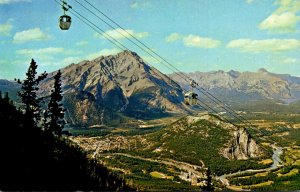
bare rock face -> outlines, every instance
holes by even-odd
[[[65,97],[65,107],[70,109],[66,117],[76,120],[90,124],[102,124],[106,121],[100,121],[101,117],[109,116],[113,119],[111,112],[123,113],[128,116],[132,116],[140,118],[146,118],[154,116],[159,116],[166,113],[178,113],[185,112],[186,109],[182,103],[183,99],[183,95],[181,87],[168,77],[157,70],[147,65],[135,52],[125,51],[115,55],[104,57],[103,56],[91,61],[83,61],[77,64],[73,64],[61,69],[62,75],[63,93]],[[47,79],[42,82],[41,87],[40,94],[44,95],[48,95],[53,81],[53,76],[56,72],[49,74]],[[106,111],[111,114],[105,115]]]
[[[252,100],[265,99],[280,99],[282,100],[294,98],[300,98],[300,78],[296,77],[286,74],[276,74],[269,72],[265,69],[261,68],[256,72],[241,72],[230,70],[232,71],[225,72],[221,70],[217,71],[207,72],[194,72],[185,74],[193,79],[198,82],[200,87],[210,91],[210,93],[220,96],[229,100],[236,101]],[[181,86],[186,88],[189,85],[181,79],[177,74],[171,74],[170,77],[181,85]]]
[[[246,129],[242,128],[236,130],[233,135],[233,139],[230,143],[229,147],[223,150],[223,156],[229,159],[233,159],[244,160],[250,158],[256,158],[262,155],[263,155],[263,151],[261,148],[251,136]]]

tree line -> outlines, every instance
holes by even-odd
[[[1,155],[0,162],[0,190],[100,190],[112,191],[125,190],[133,190],[126,185],[125,181],[109,170],[100,164],[95,160],[87,158],[87,154],[78,146],[63,136],[64,118],[64,109],[62,103],[61,73],[59,70],[54,77],[54,83],[47,106],[44,110],[42,106],[45,99],[38,96],[39,85],[47,76],[46,71],[37,77],[37,65],[33,58],[26,74],[26,79],[22,81],[17,80],[22,86],[18,94],[24,106],[18,109],[13,105],[13,101],[9,97],[8,93],[4,94],[0,93],[0,151]]]

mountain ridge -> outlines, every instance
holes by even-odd
[[[74,65],[74,63],[60,69],[62,73],[62,80],[65,108],[67,108],[66,115],[69,123],[81,126],[104,125],[114,121],[116,125],[122,121],[117,114],[119,113],[126,116],[143,119],[160,117],[168,114],[192,112],[194,109],[183,104],[183,90],[189,90],[190,86],[177,75],[173,74],[168,76],[149,66],[135,52],[125,51],[115,55],[101,56],[93,60],[84,60]],[[300,98],[300,77],[295,77],[288,74],[279,74],[271,73],[262,68],[255,72],[242,72],[231,70],[227,72],[221,70],[208,72],[194,72],[185,74],[198,82],[200,86],[225,102],[241,102],[266,99],[279,99],[283,101],[294,101]],[[17,98],[16,93],[20,86],[16,83],[4,80],[0,80],[0,87],[2,92],[8,91],[12,98]],[[40,85],[39,95],[48,96],[51,90],[55,71],[48,74],[48,77]],[[207,102],[202,94],[198,93],[202,102]]]
[[[287,99],[300,99],[300,77],[292,76],[288,74],[278,74],[272,73],[261,67],[257,72],[242,72],[231,70],[227,72],[221,70],[208,72],[198,72],[184,73],[199,83],[199,86],[205,89],[218,96],[222,96],[227,98],[227,100],[235,100],[242,101],[249,100],[272,99],[278,99],[283,101]],[[180,84],[184,88],[189,89],[189,85],[176,74],[173,73],[169,75],[172,79]]]
[[[67,106],[73,105],[73,110],[69,110],[67,116],[73,116],[82,120],[86,124],[103,124],[103,121],[99,122],[95,116],[89,122],[90,116],[94,116],[91,112],[105,113],[102,111],[112,111],[109,113],[118,112],[130,116],[141,118],[146,118],[164,115],[170,113],[183,113],[189,110],[183,103],[183,92],[179,85],[168,77],[145,63],[135,52],[125,51],[117,54],[104,57],[102,56],[90,61],[83,61],[77,64],[72,64],[61,69],[62,75],[62,85],[63,93],[66,97],[65,103],[67,108],[72,108]],[[54,73],[55,72],[51,72],[48,76],[40,85],[40,95],[49,95]],[[103,116],[103,114],[97,114],[96,116]],[[69,100],[75,98],[74,102]],[[92,108],[95,108],[91,111],[88,111]]]

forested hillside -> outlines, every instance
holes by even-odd
[[[63,122],[59,120],[64,115],[57,115],[57,111],[62,114],[60,100],[60,88],[59,72],[56,76],[56,80],[54,88],[50,97],[51,98],[43,118],[41,118],[39,106],[40,99],[36,97],[35,93],[38,89],[37,85],[44,76],[35,77],[37,65],[33,60],[27,73],[27,79],[22,82],[22,90],[19,94],[25,106],[22,110],[16,109],[7,92],[4,97],[0,93],[0,149],[1,153],[0,164],[0,190],[79,190],[110,190],[114,191],[124,189],[128,189],[123,180],[118,177],[94,160],[87,158],[86,154],[76,145],[62,135]]]

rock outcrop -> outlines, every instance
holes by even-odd
[[[259,157],[264,154],[262,149],[251,136],[246,129],[242,128],[237,129],[239,130],[234,131],[232,140],[230,143],[229,147],[225,148],[222,152],[223,156],[229,159],[233,159],[244,160],[250,158],[255,158]]]
[[[251,158],[255,158],[259,157],[264,154],[263,150],[257,143],[245,128],[239,128],[234,125],[224,121],[219,117],[215,115],[203,114],[203,113],[199,115],[201,116],[189,116],[187,117],[187,121],[189,125],[195,123],[200,120],[205,120],[226,130],[230,134],[230,138],[226,144],[225,142],[226,147],[221,149],[220,152],[225,158],[230,159],[243,160]]]
[[[178,158],[183,158],[188,157],[191,159],[198,157],[197,161],[202,160],[205,164],[208,163],[215,164],[211,158],[215,158],[216,161],[224,161],[224,157],[229,160],[237,160],[253,158],[257,158],[265,155],[265,151],[262,148],[251,136],[246,129],[237,127],[234,125],[225,121],[219,116],[207,113],[201,113],[195,116],[187,116],[176,121],[160,131],[149,135],[150,136],[146,139],[150,141],[145,143],[144,149],[149,149],[154,153],[159,154],[162,156],[178,156]],[[183,153],[185,155],[180,157]]]

